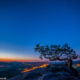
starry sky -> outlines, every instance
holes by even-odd
[[[59,44],[64,45],[62,44],[67,43],[79,54],[80,52],[80,0],[0,0],[0,58],[17,59],[37,60],[39,60],[39,53],[36,53],[34,50],[36,44],[39,43],[42,45],[51,44]]]

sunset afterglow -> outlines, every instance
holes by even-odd
[[[29,58],[31,59],[23,58],[25,59],[19,58],[0,58],[0,62],[40,62],[39,58],[38,60],[36,59]]]
[[[74,1],[68,1],[66,2],[65,0],[60,2],[53,0],[49,1],[49,2],[45,0],[43,1],[40,0],[36,2],[37,1],[19,0],[9,0],[7,3],[7,0],[2,0],[0,4],[1,9],[0,16],[0,61],[37,61],[41,60],[39,58],[40,54],[35,52],[35,50],[34,49],[36,44],[47,45],[58,44],[62,45],[66,43],[67,43],[78,53],[76,54],[80,54],[80,37],[79,39],[80,33],[80,15],[79,6],[78,2]]]

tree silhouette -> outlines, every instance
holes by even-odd
[[[37,44],[35,50],[36,51],[37,51],[41,54],[40,57],[41,59],[45,58],[50,60],[51,61],[57,61],[55,60],[63,61],[67,61],[69,69],[70,68],[72,68],[72,60],[77,58],[77,56],[76,52],[72,49],[71,48],[68,44],[65,44],[61,46],[59,45],[53,45],[47,46],[49,45],[44,46],[40,46],[40,44]]]
[[[66,58],[62,57],[65,59],[62,60],[67,60],[68,64],[68,66],[71,70],[72,66],[72,60],[77,58],[78,57],[75,51],[72,49],[71,48],[68,44],[64,44],[61,49],[62,54],[66,56]]]

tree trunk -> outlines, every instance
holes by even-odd
[[[71,69],[72,69],[72,59],[68,59],[68,68]]]

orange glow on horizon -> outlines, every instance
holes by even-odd
[[[38,62],[39,61],[40,63],[40,60],[32,59],[27,59],[15,58],[0,58],[0,62]]]

